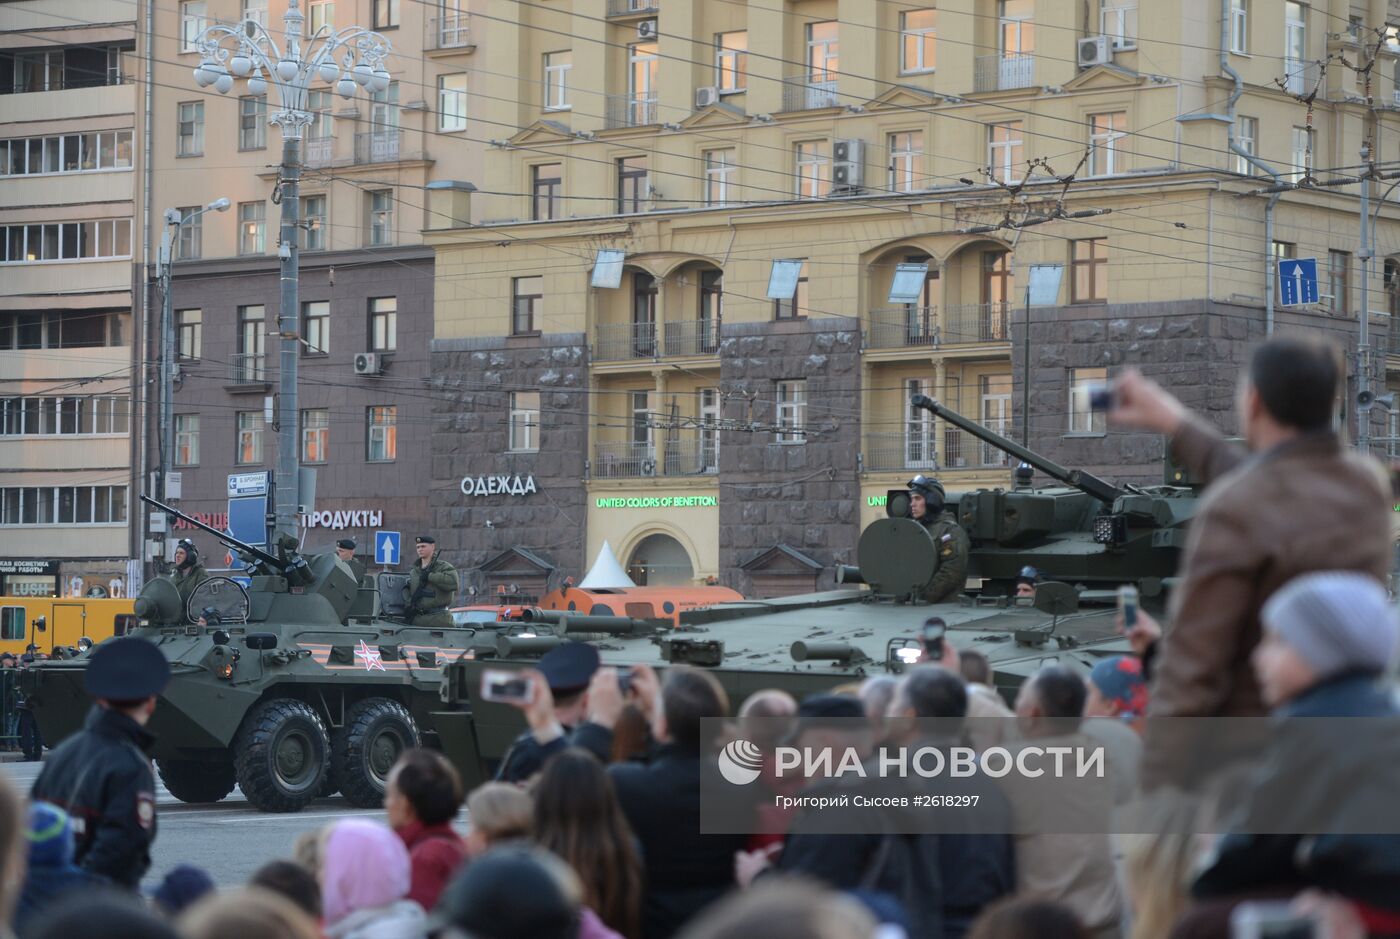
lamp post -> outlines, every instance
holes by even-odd
[[[197,84],[227,95],[238,78],[245,79],[249,94],[264,95],[270,85],[277,89],[280,108],[270,115],[269,122],[281,126],[284,152],[274,197],[281,209],[279,241],[280,277],[278,431],[275,526],[277,535],[296,537],[299,506],[297,432],[297,373],[299,350],[298,269],[299,185],[303,130],[315,119],[307,107],[308,90],[314,80],[332,85],[343,98],[352,98],[358,88],[382,92],[391,82],[384,62],[391,49],[386,37],[354,25],[335,31],[324,26],[309,38],[303,36],[304,17],[296,0],[288,0],[281,48],[262,23],[250,18],[237,25],[216,24],[203,30],[196,41],[203,60],[193,73]]]
[[[230,206],[230,199],[220,198],[183,218],[178,209],[170,208],[164,212],[165,227],[157,259],[157,274],[162,300],[159,363],[160,367],[159,436],[160,446],[159,493],[162,500],[168,499],[167,485],[172,464],[173,440],[173,381],[177,366],[175,345],[176,335],[171,284],[174,246],[180,228],[210,211],[225,212]]]

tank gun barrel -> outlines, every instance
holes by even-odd
[[[1072,486],[1107,504],[1111,504],[1124,493],[1115,486],[1084,470],[1070,470],[1002,436],[935,401],[926,395],[918,394],[911,397],[911,405],[926,410],[993,446],[1040,470],[1047,475],[1067,485]]]
[[[144,502],[181,519],[192,526],[215,536],[222,544],[257,560],[278,573],[284,573],[288,567],[282,560],[263,550],[243,542],[145,494],[139,494],[139,498]]]

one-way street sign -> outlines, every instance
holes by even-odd
[[[375,549],[375,563],[381,566],[393,566],[399,564],[401,539],[399,531],[377,531],[374,539]]]
[[[1319,301],[1317,262],[1315,258],[1281,259],[1277,262],[1278,281],[1280,286],[1280,304],[1286,306],[1313,304]]]

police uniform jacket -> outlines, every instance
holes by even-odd
[[[513,743],[501,763],[495,778],[499,781],[515,783],[523,782],[541,770],[545,762],[556,753],[572,747],[580,747],[592,753],[605,765],[611,762],[613,735],[612,730],[590,721],[586,721],[576,728],[566,729],[564,734],[542,745],[530,730],[524,731]]]
[[[930,583],[925,589],[924,597],[927,602],[937,603],[955,599],[966,586],[970,540],[951,512],[944,510],[925,526],[935,544],[938,561],[937,569]]]
[[[408,588],[410,597],[414,597],[425,584],[428,589],[427,595],[414,603],[419,612],[433,612],[446,609],[455,597],[459,586],[457,573],[454,567],[440,558],[436,558],[425,568],[420,561],[413,564],[410,570]]]
[[[156,835],[155,782],[148,752],[155,738],[135,720],[116,710],[93,708],[84,730],[53,749],[33,787],[31,797],[61,807],[72,817],[76,841],[75,864],[125,887],[136,888],[150,865],[150,847]]]

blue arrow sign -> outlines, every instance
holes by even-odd
[[[1304,258],[1302,259],[1280,259],[1277,263],[1278,280],[1280,289],[1280,305],[1287,306],[1314,304],[1319,301],[1319,290],[1316,258]]]
[[[381,566],[393,566],[399,564],[401,545],[400,531],[377,531],[375,535],[375,563]]]

